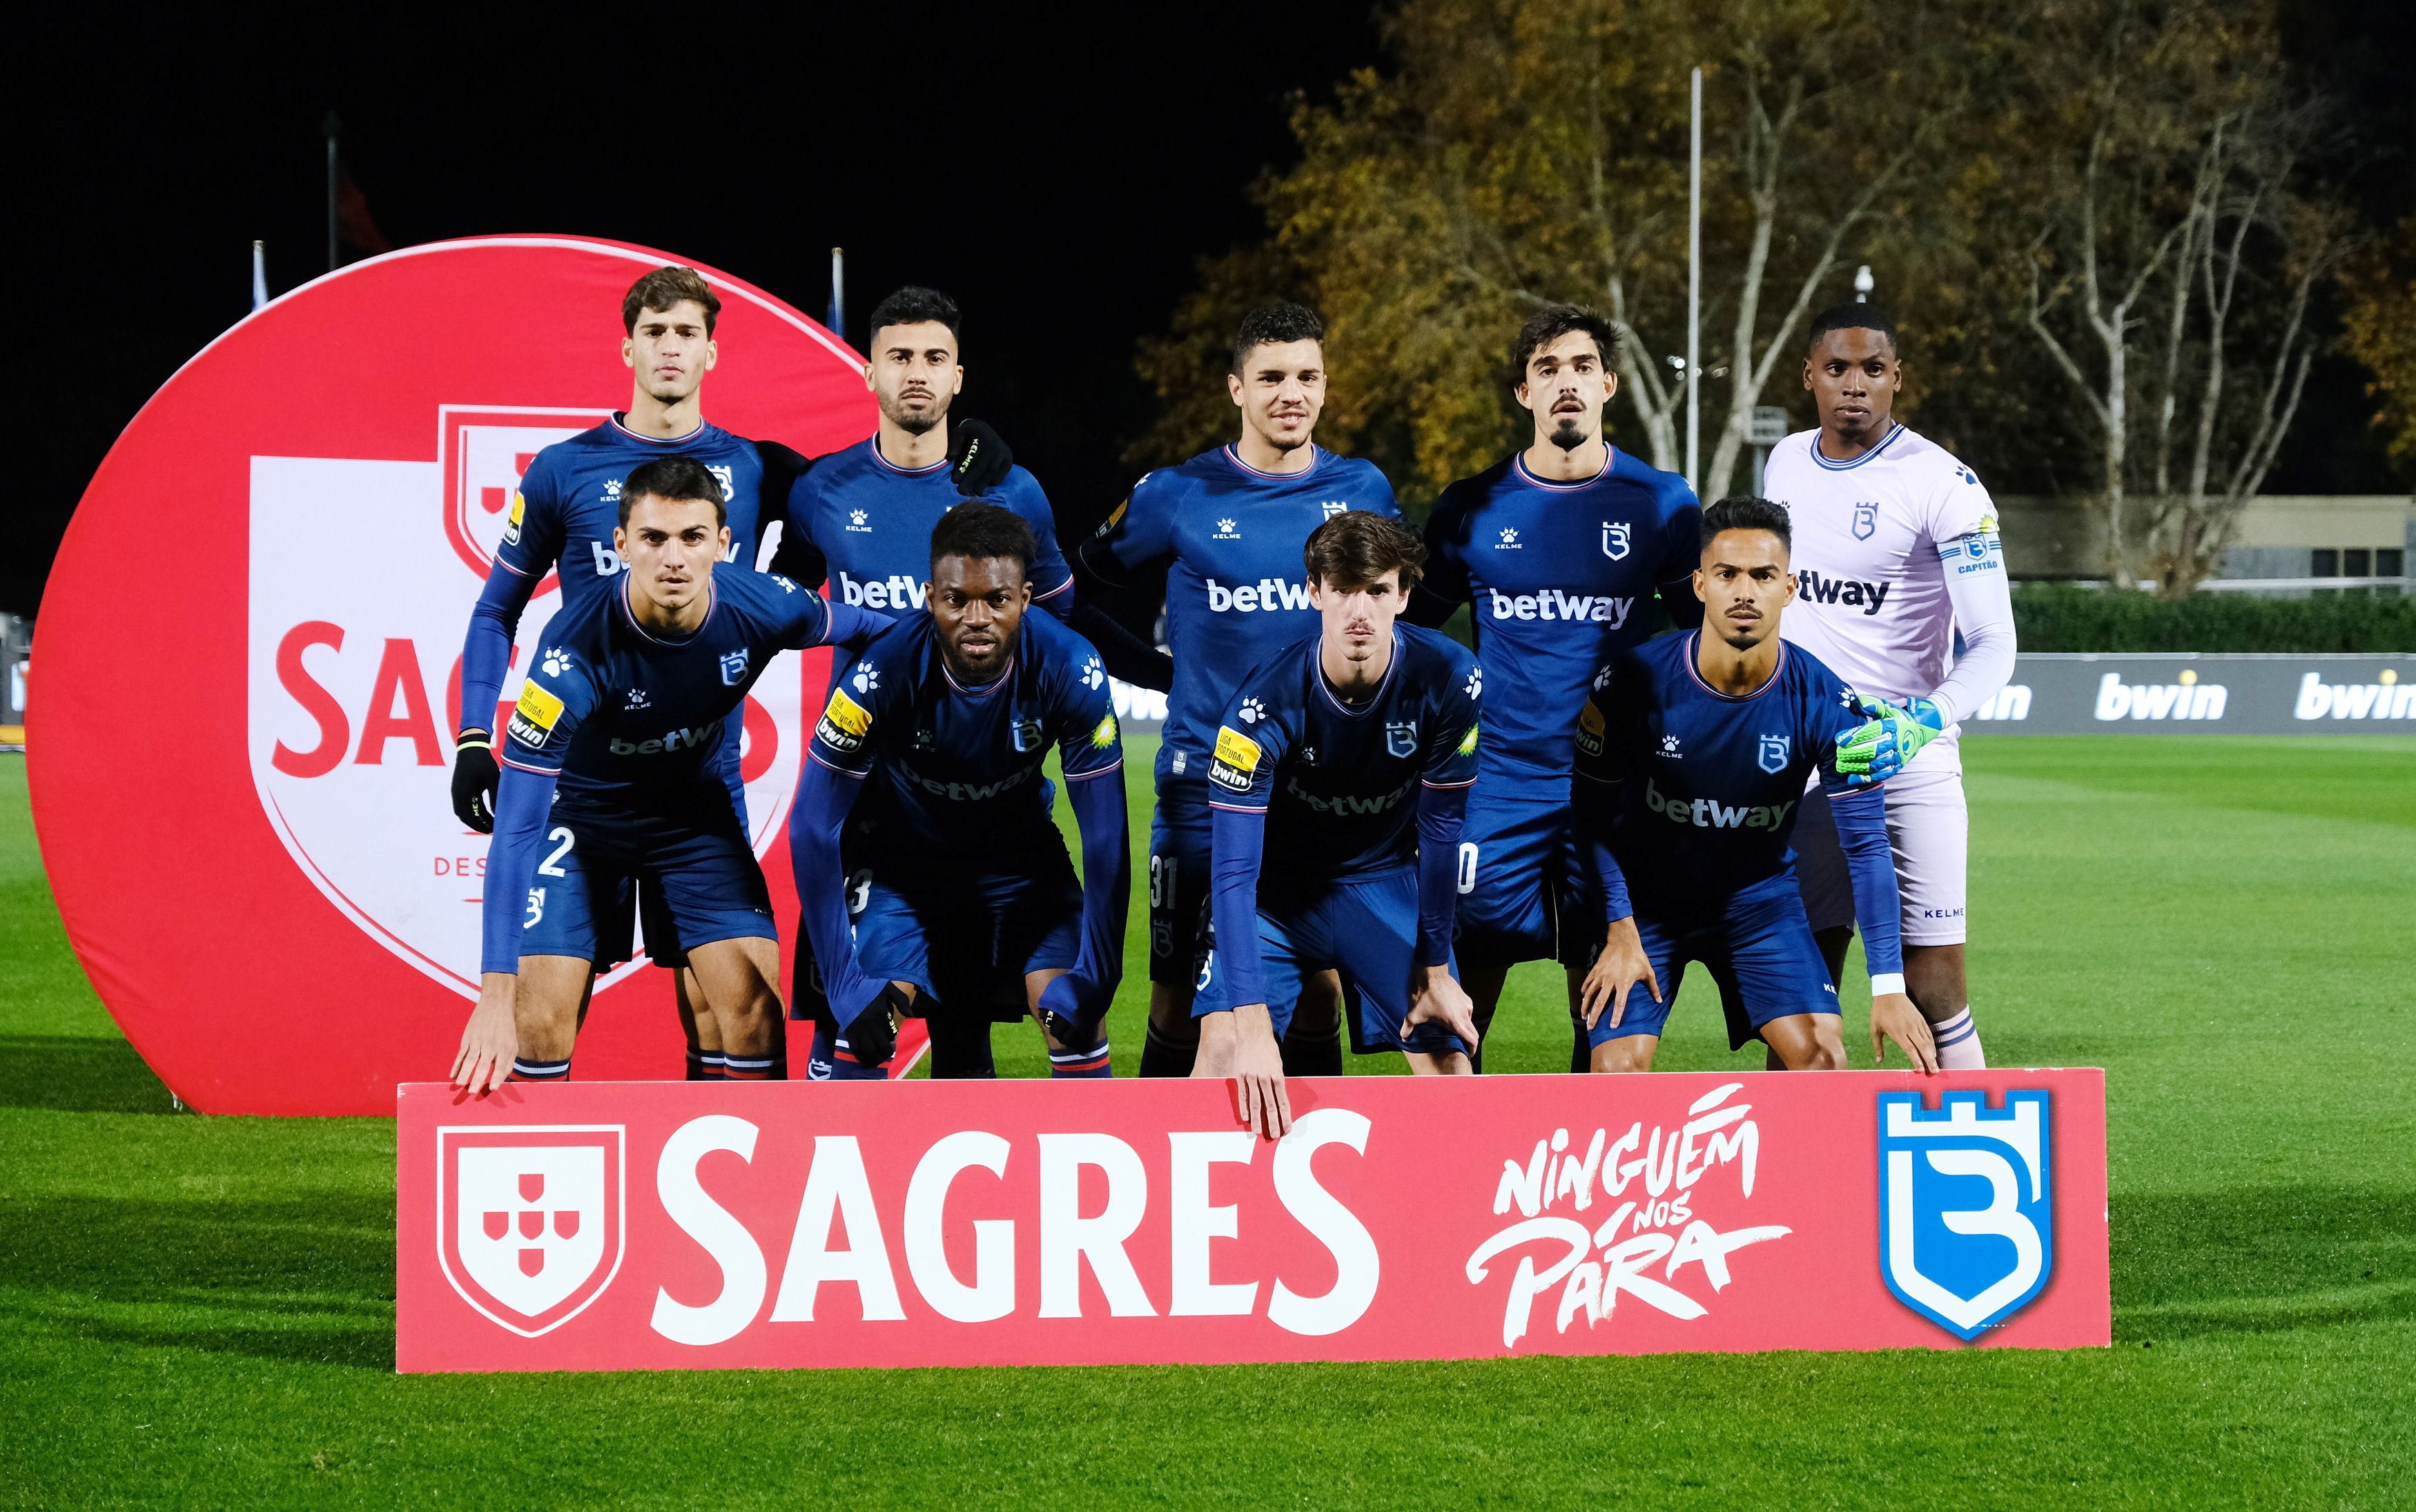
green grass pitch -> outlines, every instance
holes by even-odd
[[[2106,1351],[1784,1355],[1364,1366],[399,1378],[392,1373],[393,1126],[386,1120],[279,1121],[178,1115],[97,1003],[64,942],[26,816],[22,757],[0,758],[0,1495],[16,1505],[914,1506],[2416,1506],[2416,740],[1981,737],[1966,743],[1973,816],[1974,1004],[1996,1063],[2104,1065],[2109,1083],[2115,1346]],[[1501,1071],[1561,1069],[1568,1045],[1555,981],[1532,966],[1518,977],[1490,1058]],[[1662,1062],[1680,1070],[1730,1065],[1707,1000],[1689,996]],[[1113,1022],[1129,1071],[1144,991],[1136,969]],[[1032,1030],[1008,1025],[997,1042],[1010,1074],[1041,1068]]]

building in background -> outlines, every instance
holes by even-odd
[[[2382,591],[2406,591],[2408,558],[2416,549],[2416,503],[2405,495],[2274,496],[2259,496],[2244,509],[2219,576],[2204,584],[2202,591],[2242,591],[2296,597],[2320,589],[2324,579],[2397,579],[2376,586]],[[2015,579],[2092,580],[2102,576],[2105,556],[2105,521],[2080,499],[2046,496],[2000,497],[2008,568]]]

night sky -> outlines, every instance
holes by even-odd
[[[1240,7],[1179,1],[1100,13],[1065,6],[795,7],[776,26],[686,6],[600,23],[588,7],[512,22],[508,7],[315,7],[275,15],[54,8],[12,48],[18,220],[16,329],[44,332],[19,371],[49,380],[30,421],[42,444],[8,514],[12,547],[0,561],[0,609],[33,613],[55,542],[91,473],[126,421],[183,360],[247,311],[250,241],[265,238],[272,293],[325,272],[323,116],[340,112],[346,163],[378,227],[394,245],[508,231],[583,233],[667,247],[732,272],[820,317],[833,244],[848,249],[848,339],[861,346],[869,303],[902,281],[948,289],[966,308],[967,413],[993,420],[1050,492],[1068,533],[1101,516],[1131,479],[1121,456],[1153,402],[1131,368],[1136,340],[1163,328],[1198,260],[1258,233],[1249,184],[1291,150],[1284,120],[1297,93],[1326,99],[1337,79],[1380,60],[1377,27],[1362,4]],[[2380,0],[2324,0],[2299,22],[2303,44],[2363,67],[2369,119],[2407,142],[2406,21]],[[2382,481],[2294,459],[2274,488],[2363,489]],[[2357,389],[2353,369],[2332,376],[2326,402],[2346,415]]]

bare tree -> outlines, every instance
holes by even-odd
[[[2323,105],[2293,97],[2281,67],[2277,36],[2259,14],[2212,3],[2181,5],[2152,19],[2119,1],[2076,9],[2098,26],[2087,89],[2040,113],[2084,120],[2086,147],[2075,172],[2055,160],[2051,130],[2031,137],[2048,147],[2035,181],[2040,222],[2030,248],[2028,325],[2096,422],[2108,576],[2122,584],[2149,575],[2166,593],[2185,594],[2218,568],[2242,510],[2261,486],[2294,419],[2316,343],[2307,322],[2311,296],[2350,248],[2346,215],[2301,192],[2301,168],[2329,126]]]

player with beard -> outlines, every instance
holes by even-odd
[[[1654,593],[1681,627],[1697,624],[1702,609],[1692,590],[1700,509],[1688,484],[1611,445],[1603,434],[1604,409],[1617,390],[1615,331],[1596,313],[1563,305],[1537,311],[1518,332],[1510,363],[1517,401],[1533,415],[1532,443],[1485,472],[1454,484],[1441,496],[1426,528],[1429,560],[1417,618],[1438,624],[1453,606],[1469,602],[1486,683],[1487,729],[1459,844],[1459,958],[1480,1032],[1490,1025],[1511,966],[1532,959],[1557,959],[1563,966],[1571,1017],[1580,1021],[1583,981],[1601,939],[1571,835],[1568,812],[1573,730],[1596,670],[1652,633]],[[1582,1021],[1577,1024],[1572,1069],[1583,1070],[1590,1052]]]
[[[871,638],[878,619],[725,560],[732,541],[721,482],[695,457],[658,457],[631,472],[616,503],[616,581],[550,621],[509,722],[484,906],[482,987],[453,1069],[457,1085],[482,1094],[506,1079],[566,1079],[607,930],[626,931],[629,891],[641,877],[657,890],[689,953],[702,1016],[711,1015],[730,1079],[761,1079],[774,1071],[773,1040],[780,1025],[777,948],[765,883],[720,771],[723,729],[780,651]]]
[[[921,609],[932,532],[944,516],[973,493],[1020,516],[1036,542],[1028,573],[1035,602],[1062,621],[1072,613],[1076,596],[1069,569],[1057,546],[1051,505],[1030,472],[999,456],[989,463],[996,480],[977,490],[960,486],[952,453],[975,462],[998,439],[984,427],[968,436],[948,418],[964,383],[959,306],[940,291],[909,285],[887,295],[872,310],[865,381],[879,405],[879,428],[866,441],[821,458],[793,487],[773,570],[813,588],[828,583],[832,599],[897,620]],[[802,1020],[817,1014],[823,986],[803,930],[793,966],[792,1016]],[[798,811],[792,808],[792,860],[799,859]]]
[[[1220,721],[1244,673],[1277,651],[1315,633],[1321,621],[1301,576],[1303,546],[1314,530],[1349,509],[1397,516],[1394,490],[1373,464],[1331,454],[1312,440],[1328,388],[1321,320],[1300,305],[1276,302],[1246,315],[1233,340],[1227,387],[1241,422],[1235,442],[1144,476],[1077,555],[1083,572],[1107,586],[1123,588],[1164,575],[1168,638],[1173,654],[1168,711],[1155,773],[1156,795],[1150,850],[1151,1009],[1140,1074],[1178,1077],[1191,1072],[1200,1032],[1191,1008],[1209,943],[1212,836],[1208,771]],[[1282,1042],[1285,1071],[1291,1075],[1341,1073],[1337,977],[1321,970],[1309,980]],[[1119,657],[1120,627],[1095,626],[1087,614],[1082,623],[1119,677],[1145,685],[1170,688],[1164,659],[1145,647]]]
[[[817,959],[831,964],[809,1070],[815,1078],[878,1079],[895,1050],[893,1010],[925,1018],[931,1032],[934,1077],[991,1076],[990,1027],[1003,989],[1042,1024],[1055,1078],[1110,1075],[1104,1019],[1120,976],[1130,874],[1120,741],[1104,668],[1091,646],[1047,614],[1029,614],[1034,532],[1015,512],[972,502],[945,514],[930,535],[925,608],[895,623],[840,669],[815,733],[792,829],[805,922]],[[1082,880],[1078,884],[1051,816],[1043,767],[1055,748],[1083,841]]]
[[[1901,771],[1901,752],[1862,730],[1868,717],[1903,724],[1903,713],[1858,696],[1813,655],[1780,641],[1781,611],[1793,595],[1786,509],[1761,498],[1731,498],[1703,513],[1700,563],[1693,582],[1705,608],[1703,626],[1617,653],[1578,717],[1573,797],[1577,831],[1608,936],[1580,996],[1593,1071],[1649,1070],[1685,964],[1702,963],[1720,989],[1733,1050],[1759,1038],[1774,1070],[1843,1069],[1839,997],[1812,937],[1791,870],[1788,843],[1808,776],[1827,793],[1849,856],[1851,901],[1868,923],[1873,1055],[1892,1038],[1925,1073],[1937,1070],[1929,1031],[1905,993],[1895,924],[1899,905],[1885,831],[1883,784]]]
[[[691,268],[666,265],[642,276],[624,295],[622,359],[634,374],[628,407],[599,427],[537,452],[508,505],[504,539],[471,617],[462,658],[461,709],[452,791],[456,816],[475,833],[491,832],[498,774],[493,724],[483,714],[497,708],[521,616],[544,577],[557,576],[565,613],[604,599],[625,564],[613,546],[623,481],[635,468],[668,456],[694,457],[719,481],[728,517],[730,561],[746,569],[757,566],[761,542],[785,512],[793,483],[809,465],[795,451],[776,442],[747,441],[704,421],[702,383],[719,357],[715,333],[721,303],[706,278]],[[669,919],[650,890],[641,890],[648,954],[675,972],[680,1013],[688,1037],[687,1073],[691,1080],[719,1075],[723,1059],[710,1018],[696,1015],[694,979],[685,968]],[[959,472],[959,487],[976,492],[1008,463],[1004,449],[985,427],[969,437]],[[598,920],[599,967],[628,958],[629,928]],[[738,775],[739,741],[733,731],[717,759],[733,805],[744,819],[744,790]],[[774,1055],[785,1075],[785,1035],[778,1035]]]
[[[1789,436],[1771,452],[1765,489],[1791,511],[1798,591],[1780,629],[1864,693],[1903,706],[1922,730],[1888,729],[1905,746],[1932,736],[1886,788],[1886,821],[1901,893],[1904,971],[1910,994],[1933,1028],[1942,1068],[1981,1069],[1986,1064],[1970,1006],[1966,971],[1968,811],[1961,780],[1958,723],[2004,687],[2015,666],[2016,630],[1996,515],[1987,488],[1954,456],[1892,416],[1903,377],[1894,325],[1875,306],[1850,302],[1823,312],[1813,324],[1803,381],[1819,404],[1820,428]],[[1798,873],[1806,909],[1834,979],[1840,980],[1855,921],[1851,889],[1828,801],[1817,787],[1807,790],[1797,833]]]

